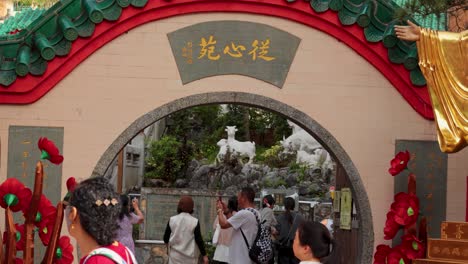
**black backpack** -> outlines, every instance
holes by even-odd
[[[258,224],[258,231],[252,246],[250,246],[242,229],[240,229],[245,242],[249,251],[249,256],[251,260],[255,263],[260,264],[267,264],[273,256],[273,252],[270,228],[266,227],[265,224],[266,221],[260,222],[257,212],[253,209],[249,208],[244,209],[250,211],[255,217]]]

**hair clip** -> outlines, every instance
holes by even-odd
[[[112,200],[106,199],[103,200],[105,201],[99,200],[101,199],[96,200],[95,204],[99,207],[102,205],[105,205],[106,207],[110,205],[116,206],[114,205],[118,204],[118,200],[115,198],[110,199]]]
[[[118,200],[116,198],[112,198],[111,201],[111,203],[114,207],[117,203],[118,205]]]

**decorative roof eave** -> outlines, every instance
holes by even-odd
[[[378,15],[365,17],[369,14],[382,14],[379,10],[379,1],[365,1],[372,11],[368,11],[350,20],[350,12],[346,7],[351,5],[347,2],[365,2],[360,0],[335,0],[342,3],[342,9],[334,7],[333,0],[325,0],[299,1],[292,3],[281,0],[238,0],[234,1],[218,0],[179,0],[175,1],[119,0],[105,0],[100,3],[100,7],[106,7],[99,10],[87,7],[92,0],[63,0],[52,8],[53,14],[46,12],[43,18],[37,21],[29,31],[23,32],[16,38],[0,41],[0,53],[5,54],[7,44],[19,45],[16,49],[9,45],[9,52],[16,50],[16,56],[10,56],[9,63],[0,63],[0,80],[12,65],[15,73],[25,55],[25,45],[31,47],[29,74],[12,81],[8,87],[0,85],[0,103],[27,104],[36,101],[51,89],[88,56],[105,44],[125,32],[147,22],[178,15],[205,12],[242,12],[274,16],[296,21],[325,32],[348,45],[371,63],[386,77],[417,112],[427,119],[433,119],[433,113],[427,89],[414,85],[405,64],[418,65],[412,44],[404,43],[394,38],[387,41],[384,38],[389,31],[383,28],[383,20]],[[71,40],[65,37],[66,29],[57,20],[72,5],[80,7],[77,18],[71,20],[79,37],[73,40],[74,28],[70,29]],[[405,63],[400,65],[393,63],[392,54],[396,54],[397,62]],[[387,21],[386,28],[393,28],[394,21]],[[387,49],[383,43],[393,43],[392,49]],[[363,31],[357,22],[362,25],[369,25]],[[338,10],[338,15],[328,8],[332,7]],[[65,31],[59,42],[57,35]],[[122,3],[131,5],[122,9]],[[373,23],[378,23],[379,27],[377,31]],[[55,45],[45,45],[53,40]],[[62,53],[57,54],[57,46]],[[321,13],[316,12],[317,5]],[[386,3],[383,9],[388,10]],[[50,62],[44,59],[50,57]],[[411,59],[411,63],[405,61]]]

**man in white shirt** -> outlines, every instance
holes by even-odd
[[[217,206],[220,227],[224,229],[232,227],[233,231],[231,245],[229,248],[230,264],[254,264],[249,257],[249,248],[253,244],[253,243],[258,231],[258,224],[257,219],[260,219],[260,215],[257,210],[254,209],[254,205],[255,193],[253,189],[249,187],[244,187],[238,194],[238,205],[241,210],[227,220],[223,212],[225,205],[219,200]],[[247,246],[243,236],[242,231],[245,236],[249,245],[249,247]],[[252,212],[248,210],[254,210]]]

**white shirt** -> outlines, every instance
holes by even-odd
[[[322,264],[320,262],[310,261],[302,261],[298,264]]]
[[[250,246],[251,246],[257,234],[258,228],[258,224],[256,219],[253,213],[247,210],[241,210],[227,220],[233,228],[233,232],[232,236],[231,245],[229,251],[230,264],[246,264],[253,263],[249,257],[248,250],[247,246],[241,232],[241,228],[246,237]],[[256,211],[259,218],[260,216],[257,210]]]

